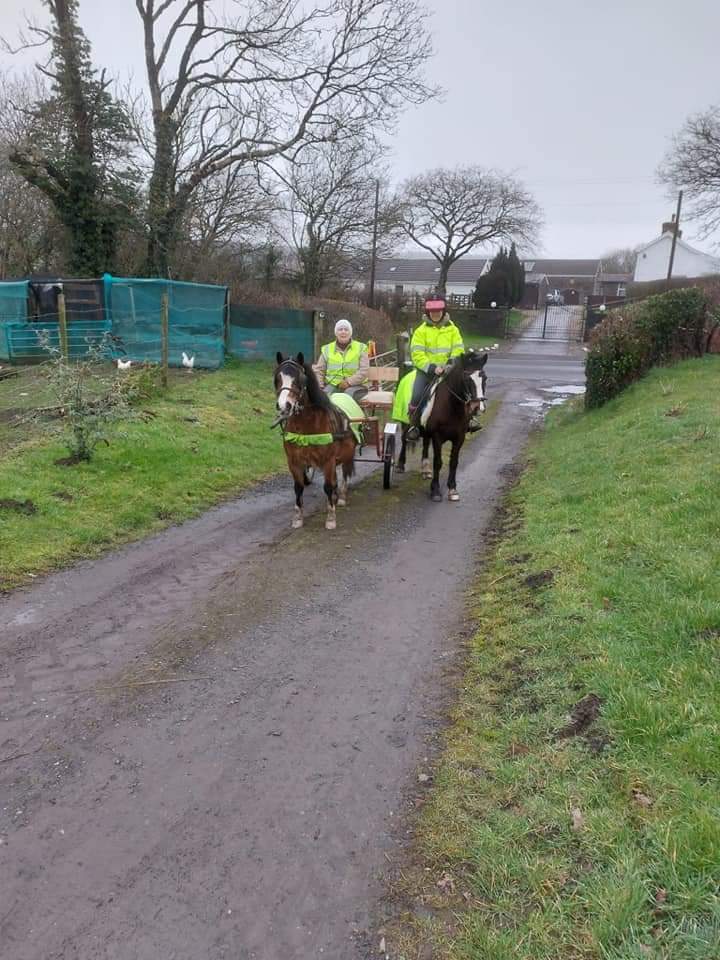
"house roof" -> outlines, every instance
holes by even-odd
[[[720,260],[713,256],[697,249],[678,237],[676,241],[676,247],[679,247],[695,255],[701,256],[720,265]],[[672,242],[672,234],[667,232],[654,239],[637,250],[638,255],[644,252],[654,245],[667,240]]]
[[[376,281],[386,283],[412,283],[432,285],[439,274],[438,262],[433,258],[388,258],[379,260],[376,269]],[[600,270],[601,261],[597,259],[587,260],[569,259],[534,259],[526,258],[522,261],[526,270],[526,279],[530,282],[537,282],[536,276],[577,278],[586,277],[594,278]],[[490,258],[464,257],[450,268],[448,280],[452,283],[474,283],[490,263]]]
[[[629,273],[601,273],[599,277],[600,282],[615,283],[627,283],[631,281],[633,275]]]
[[[537,259],[522,261],[526,263],[533,263],[533,272],[540,272],[550,277],[593,277],[599,272],[601,261],[598,259]]]
[[[376,270],[376,281],[390,283],[417,283],[433,285],[439,273],[439,267],[437,261],[433,258],[419,258],[413,259],[390,258],[378,260]],[[451,266],[448,278],[449,282],[474,284],[485,268],[487,258],[474,258],[466,257]]]

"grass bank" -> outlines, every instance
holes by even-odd
[[[168,394],[142,404],[156,416],[148,422],[131,422],[114,435],[109,447],[100,446],[92,463],[68,467],[54,464],[65,455],[57,423],[10,425],[6,417],[0,471],[0,589],[8,589],[27,581],[29,576],[53,569],[81,557],[92,557],[114,545],[139,538],[170,524],[198,514],[210,505],[283,468],[284,454],[277,432],[269,430],[274,408],[271,364],[233,362],[216,373],[173,371]],[[42,404],[43,395],[37,371],[30,370],[17,379],[0,382],[0,410],[21,412],[24,407]],[[9,500],[24,505],[29,499],[32,508],[23,510],[6,505]]]
[[[586,414],[575,408],[556,412],[532,449],[530,467],[510,496],[496,551],[470,597],[477,626],[446,747],[420,815],[413,859],[398,878],[397,893],[407,912],[386,934],[390,956],[439,960],[705,960],[720,957],[720,543],[718,442],[720,357],[709,357],[657,371],[600,410]]]

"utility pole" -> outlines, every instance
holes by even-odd
[[[369,308],[374,308],[375,294],[375,280],[376,268],[377,246],[379,203],[380,182],[378,178],[375,183],[375,204],[374,209],[373,232],[371,262],[368,304]]]
[[[675,218],[675,227],[673,233],[668,270],[666,284],[666,290],[670,290],[677,238],[679,229],[681,208],[682,204],[683,192],[684,191],[680,190],[678,196],[677,208]]]

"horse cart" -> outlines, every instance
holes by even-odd
[[[401,425],[387,420],[393,405],[394,392],[387,386],[397,384],[399,377],[399,370],[397,366],[385,366],[371,365],[369,371],[370,391],[358,402],[367,415],[361,420],[350,421],[359,425],[362,433],[361,455],[355,457],[356,462],[382,463],[383,469],[383,489],[390,489],[397,459],[400,449]],[[374,450],[375,456],[362,456],[366,447],[369,453]]]

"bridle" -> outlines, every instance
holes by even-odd
[[[449,384],[445,378],[444,384],[449,393],[459,402],[466,406],[475,402],[481,403],[486,402],[486,398],[484,390],[485,383],[487,379],[487,375],[481,370],[477,371],[481,373],[482,393],[480,396],[476,396],[475,385],[470,374],[463,370],[463,384],[467,387],[468,381],[471,386],[461,397]]]
[[[306,374],[302,365],[293,359],[286,359],[278,367],[275,374],[275,379],[286,367],[290,367],[294,370],[290,387],[282,385],[276,388],[276,401],[283,389],[287,391],[291,408],[289,413],[279,413],[272,425],[273,428],[280,424],[284,425],[290,417],[301,412],[303,408],[302,400],[306,390],[307,380]]]

